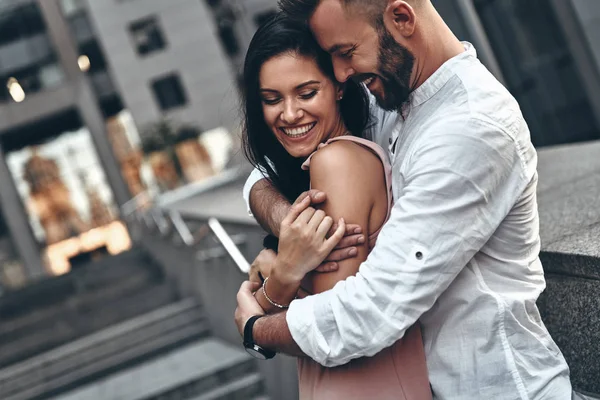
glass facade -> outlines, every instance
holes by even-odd
[[[126,228],[118,219],[118,210],[114,202],[113,195],[101,165],[89,132],[87,128],[83,127],[74,131],[65,132],[38,144],[30,145],[7,154],[7,162],[19,194],[27,212],[33,233],[44,249],[43,255],[47,270],[51,274],[57,275],[67,272],[79,262],[105,254],[116,254],[128,249],[131,244]]]
[[[565,37],[560,27],[560,22],[549,0],[474,0],[475,6],[499,63],[508,88],[518,101],[530,128],[534,144],[540,146],[591,140],[600,138],[600,130],[595,120],[591,106],[583,88],[584,83],[579,74]]]

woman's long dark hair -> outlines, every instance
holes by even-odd
[[[322,72],[335,83],[335,77],[330,56],[321,49],[307,27],[278,14],[259,28],[251,41],[245,60],[243,79],[244,111],[244,125],[243,144],[245,155],[252,164],[266,172],[267,176],[281,193],[292,202],[309,187],[309,173],[300,168],[304,160],[292,157],[279,142],[265,122],[260,94],[259,76],[262,65],[271,58],[289,52],[314,59]],[[346,127],[353,136],[361,136],[367,124],[369,116],[367,96],[362,86],[350,80],[345,83],[344,96],[340,103],[341,116]]]

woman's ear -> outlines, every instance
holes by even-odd
[[[342,100],[344,94],[345,88],[345,84],[338,84],[336,92],[336,100],[338,101]]]

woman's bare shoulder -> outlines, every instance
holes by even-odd
[[[339,177],[349,175],[355,179],[372,179],[373,174],[379,174],[383,169],[382,160],[372,151],[366,147],[355,142],[344,140],[340,140],[329,144],[316,152],[312,157],[310,167],[312,178],[313,174],[328,173],[335,173]]]

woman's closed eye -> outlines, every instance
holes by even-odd
[[[280,102],[282,98],[278,97],[263,97],[262,99],[263,103],[264,103],[268,105],[274,105]]]
[[[306,100],[313,98],[318,92],[317,90],[311,90],[311,91],[303,93],[300,94],[300,98]]]

